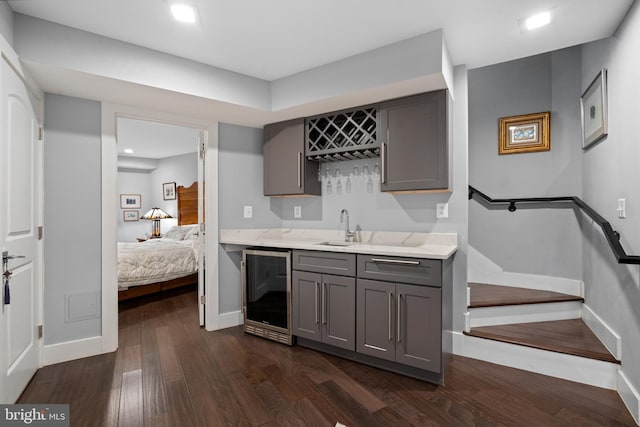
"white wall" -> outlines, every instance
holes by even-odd
[[[637,128],[639,110],[638,105],[640,58],[636,53],[640,50],[640,5],[635,2],[621,27],[613,38],[585,45],[582,51],[582,72],[581,89],[585,89],[602,67],[608,68],[609,135],[582,154],[583,168],[582,176],[584,200],[609,221],[614,229],[620,232],[622,245],[629,254],[640,255],[640,195],[638,191],[640,150]],[[639,267],[635,265],[621,265],[616,262],[600,231],[585,219],[584,232],[586,237],[583,246],[584,255],[583,278],[585,285],[586,303],[622,337],[622,369],[636,390],[640,390],[640,279]],[[627,219],[616,218],[617,198],[626,198],[627,208]]]
[[[177,223],[177,200],[164,200],[162,190],[164,183],[175,182],[177,186],[183,186],[187,187],[197,180],[197,173],[198,163],[197,152],[157,160],[155,169],[151,171],[146,170],[118,172],[118,194],[141,194],[142,207],[138,210],[140,217],[153,207],[159,207],[175,218],[161,220],[161,232],[164,233]],[[145,220],[134,222],[124,222],[122,209],[119,209],[118,218],[118,241],[125,242],[135,242],[137,237],[143,236],[151,231],[151,221]],[[194,129],[194,148],[197,148],[197,137],[198,131]]]
[[[101,110],[100,102],[47,94],[45,100],[44,189],[44,305],[45,345],[101,335],[100,297],[101,293]]]
[[[0,3],[0,35],[11,45],[13,45],[13,11],[5,0]]]
[[[580,48],[576,47],[476,69],[469,71],[469,184],[494,198],[561,196],[581,196],[581,181],[580,114],[578,101],[580,94]],[[573,209],[528,209],[522,204],[515,213],[507,212],[506,207],[488,208],[474,200],[469,202],[469,243],[507,271],[580,279],[582,275],[582,257],[580,224]],[[551,151],[498,156],[498,118],[532,113],[551,111]]]

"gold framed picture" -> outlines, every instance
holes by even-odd
[[[499,119],[499,155],[545,151],[550,151],[550,112],[537,113],[517,116],[505,117]]]

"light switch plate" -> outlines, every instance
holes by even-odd
[[[252,218],[252,206],[244,206],[244,217],[245,219],[249,219]]]
[[[448,218],[448,203],[437,203],[436,208],[436,215],[438,219],[443,218]]]
[[[621,198],[619,199],[618,200],[618,205],[617,210],[618,218],[622,219],[626,218],[626,200],[625,198]]]
[[[294,218],[298,219],[302,217],[301,206],[294,206]]]

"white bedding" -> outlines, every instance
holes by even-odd
[[[197,271],[197,240],[177,240],[163,238],[159,239],[151,239],[141,243],[130,243],[118,242],[118,287],[123,288],[160,282],[186,276]]]

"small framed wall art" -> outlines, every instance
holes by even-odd
[[[580,100],[581,107],[582,129],[582,148],[585,149],[591,145],[605,137],[608,133],[607,90],[607,71],[604,67],[597,75],[582,95]]]
[[[141,194],[120,194],[120,205],[122,209],[141,209]]]
[[[536,152],[550,150],[550,112],[543,112],[539,113],[499,118],[499,155],[508,154]]]
[[[125,222],[136,221],[140,220],[139,219],[139,211],[137,210],[124,210],[123,213],[123,218]]]
[[[168,183],[164,183],[163,186],[163,200],[175,200],[176,198],[176,183],[174,182],[170,182]]]

